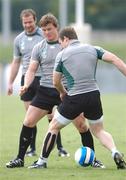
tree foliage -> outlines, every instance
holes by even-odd
[[[85,22],[87,22],[91,24],[94,30],[95,29],[126,29],[126,23],[125,19],[126,15],[126,0],[104,0],[106,1],[100,0],[85,0]],[[11,22],[12,30],[14,31],[21,30],[21,25],[19,17],[21,10],[27,8],[32,8],[37,12],[38,20],[44,14],[48,12],[51,12],[58,17],[59,17],[59,0],[10,0],[11,2]],[[67,0],[68,10],[68,23],[75,22],[75,0]],[[0,25],[1,23],[1,12],[2,12],[1,8],[2,4],[2,0],[0,0]]]
[[[126,23],[125,19],[126,13],[126,1],[124,0],[107,0],[103,1],[99,0],[85,0],[86,9],[85,7],[86,14],[85,17],[87,22],[91,23],[94,29],[126,29]]]

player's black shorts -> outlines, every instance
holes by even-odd
[[[32,99],[31,105],[32,105],[41,109],[48,110],[49,112],[50,113],[51,113],[53,108],[55,105],[59,105],[61,103],[61,99],[60,98],[59,93],[55,88],[51,88],[40,86],[38,89],[37,93],[33,100]]]
[[[60,114],[64,116],[64,117],[69,119],[72,120],[74,119],[83,112],[85,117],[88,119],[92,120],[96,120],[100,118],[103,114],[101,102],[100,97],[100,93],[97,89],[97,91],[94,91],[77,95],[71,96],[66,95],[64,98],[63,102],[59,105],[58,110]]]
[[[40,85],[40,78],[42,77],[36,76],[33,81],[31,85],[29,86],[28,91],[21,96],[21,100],[26,101],[32,101],[32,100],[36,94],[37,90]],[[25,85],[24,84],[24,74],[21,79],[21,86]]]

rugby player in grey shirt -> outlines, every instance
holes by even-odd
[[[24,84],[24,78],[30,62],[31,54],[33,47],[44,38],[41,28],[40,28],[36,25],[37,21],[37,19],[35,11],[32,9],[25,9],[21,11],[20,17],[24,31],[22,32],[15,38],[14,43],[13,61],[12,62],[9,76],[8,89],[8,95],[11,95],[13,92],[13,84],[19,70],[20,65],[22,62],[22,69],[21,86],[25,85]],[[37,91],[38,86],[40,85],[41,70],[39,67],[38,70],[36,72],[34,80],[31,84],[26,92],[21,96],[21,100],[25,103],[24,104],[26,110],[26,112],[28,108]],[[30,150],[26,152],[27,157],[28,156],[33,156],[37,154],[35,152],[36,148],[35,144],[36,140],[37,127],[36,125],[33,129],[33,134],[32,139],[30,145]],[[60,156],[67,156],[69,155],[66,150],[65,151],[61,142],[61,137],[60,132],[59,132],[57,140],[57,144],[58,154]],[[48,116],[48,120],[50,121],[51,114],[49,115]]]
[[[116,66],[118,70],[126,76],[126,64],[118,57],[112,53],[105,50],[99,47],[95,47],[91,45],[82,44],[78,40],[76,33],[74,29],[70,27],[66,27],[60,31],[59,37],[59,41],[61,45],[64,49],[57,55],[54,68],[53,79],[53,83],[57,90],[59,91],[62,102],[58,107],[54,114],[54,118],[52,120],[45,138],[43,144],[42,153],[37,161],[32,165],[28,168],[45,168],[47,165],[47,160],[55,144],[55,140],[60,129],[66,126],[74,120],[80,113],[84,113],[84,116],[88,119],[91,131],[94,135],[101,143],[104,146],[110,151],[113,158],[118,169],[126,169],[126,163],[124,160],[122,155],[117,149],[111,134],[104,130],[103,123],[103,115],[102,106],[100,98],[100,94],[98,86],[95,78],[96,70],[98,59],[111,63]],[[67,91],[62,82],[62,74],[67,78]]]
[[[59,30],[58,23],[56,17],[49,13],[43,16],[42,17],[40,21],[40,25],[42,28],[44,35],[46,38],[36,45],[33,49],[31,57],[31,61],[27,72],[26,73],[24,85],[21,89],[20,92],[21,97],[27,91],[35,76],[35,74],[39,66],[40,66],[41,70],[41,73],[40,86],[35,97],[32,101],[28,109],[24,120],[23,125],[20,136],[19,151],[17,156],[16,159],[12,160],[8,163],[6,165],[7,168],[11,168],[22,167],[24,166],[24,156],[27,149],[29,145],[31,139],[33,128],[37,123],[40,119],[49,113],[51,113],[54,106],[58,105],[61,103],[61,99],[59,95],[59,92],[54,88],[52,78],[53,74],[53,70],[56,56],[61,50],[61,47],[58,41],[58,28]],[[84,118],[80,114],[74,122],[76,127],[80,133],[82,142],[83,145],[91,148],[94,150],[93,138],[86,124],[84,124]],[[52,142],[48,148],[47,155],[49,154],[53,144],[56,139],[55,135],[50,138],[48,135],[48,138],[53,141]],[[95,159],[95,163],[93,165],[94,167],[98,167],[103,168],[104,166],[103,164]],[[46,163],[45,166],[46,168]]]

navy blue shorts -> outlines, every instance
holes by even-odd
[[[84,115],[86,118],[91,120],[95,120],[99,119],[103,115],[102,106],[100,98],[100,93],[97,89],[97,91],[94,91],[77,95],[70,96],[66,95],[64,98],[63,102],[59,105],[58,110],[60,114],[66,118],[70,119],[71,120],[75,119],[76,117],[82,113],[84,113]]]
[[[60,96],[58,91],[54,88],[51,88],[40,86],[38,89],[37,93],[33,100],[32,99],[31,105],[37,107],[41,109],[47,110],[49,114],[50,113],[51,113],[54,106],[58,106],[61,102]]]

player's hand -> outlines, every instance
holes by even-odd
[[[7,91],[7,95],[9,95],[9,96],[13,94],[13,86],[14,85],[10,84],[9,83]]]
[[[26,92],[27,92],[28,88],[27,86],[21,86],[19,93],[20,97],[21,96]]]

